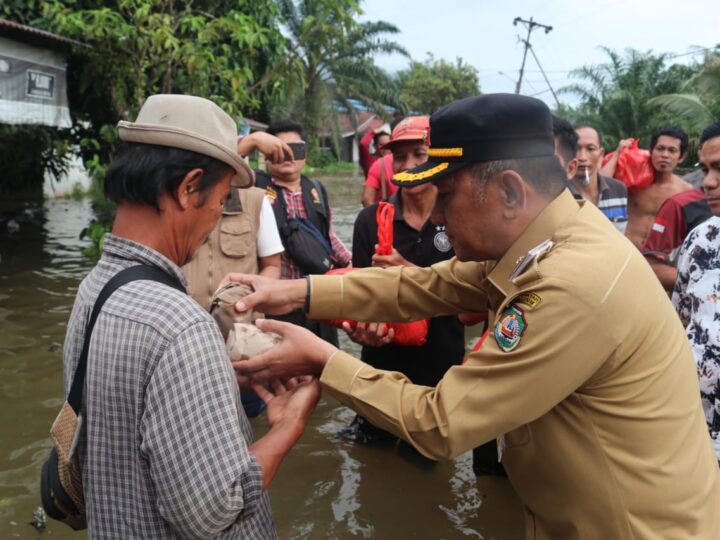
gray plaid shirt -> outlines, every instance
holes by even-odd
[[[79,446],[87,511],[89,536],[93,538],[276,538],[267,495],[262,489],[262,470],[247,448],[253,441],[252,431],[241,405],[238,387],[220,333],[214,321],[192,298],[166,285],[149,281],[134,281],[117,290],[106,302],[95,325],[89,351],[84,402],[85,430]],[[82,347],[86,325],[95,300],[104,284],[121,269],[139,264],[154,265],[187,284],[179,267],[151,248],[107,234],[101,259],[80,285],[69,322],[64,351],[65,390],[67,394]]]

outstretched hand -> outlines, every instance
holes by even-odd
[[[389,327],[386,323],[372,323],[358,322],[354,330],[347,321],[343,321],[342,326],[351,340],[363,346],[376,347],[381,347],[391,343],[394,336],[394,329]]]
[[[374,254],[372,257],[372,266],[377,267],[386,268],[396,266],[403,266],[410,267],[415,266],[406,259],[393,247],[391,255],[382,255]]]
[[[235,304],[235,310],[242,313],[252,309],[266,314],[277,315],[285,314],[304,306],[307,287],[305,279],[295,280],[278,280],[259,275],[230,273],[221,280],[221,284],[230,281],[241,283],[251,288],[254,291]]]
[[[269,423],[272,426],[286,422],[300,421],[304,427],[308,418],[317,405],[321,392],[319,381],[316,378],[309,376],[288,379],[284,382],[276,378],[270,380],[270,389],[257,382],[252,382],[252,388],[268,406],[266,410]]]
[[[255,324],[262,330],[279,334],[282,338],[281,342],[267,351],[251,359],[231,362],[238,375],[250,377],[257,380],[270,380],[274,378],[287,379],[298,376],[309,375],[319,376],[328,360],[338,349],[306,329],[296,325],[279,321],[264,319],[258,319]]]

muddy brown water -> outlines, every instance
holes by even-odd
[[[324,396],[300,441],[285,460],[269,491],[280,539],[442,539],[481,538],[511,539],[522,538],[522,518],[519,501],[505,478],[474,476],[470,452],[451,461],[435,463],[421,458],[404,444],[386,443],[367,446],[343,442],[338,434],[352,419],[355,413]],[[48,519],[47,527],[40,532],[31,525],[34,510],[39,506],[39,469],[49,450],[48,429],[62,402],[62,346],[67,321],[79,281],[94,264],[80,253],[86,242],[79,239],[80,232],[94,215],[88,201],[54,200],[43,203],[0,208],[0,434],[0,538],[44,539],[85,539],[86,533],[76,533],[64,525]],[[333,221],[340,237],[350,245],[353,221],[359,208],[360,178],[347,175],[322,178],[328,188],[333,208]],[[268,428],[263,415],[252,421],[258,437]],[[357,353],[356,346],[344,339],[342,346]]]

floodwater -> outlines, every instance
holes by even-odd
[[[269,491],[279,536],[283,539],[514,539],[523,537],[522,516],[518,500],[505,477],[474,477],[471,456],[468,452],[451,461],[436,463],[422,458],[405,444],[354,445],[340,440],[339,433],[352,419],[355,413],[324,396],[300,441],[284,461]],[[49,519],[43,531],[32,526],[33,513],[39,505],[39,470],[49,450],[48,429],[64,399],[62,387],[62,348],[67,320],[79,281],[94,264],[80,253],[86,242],[79,240],[79,234],[94,215],[88,201],[52,200],[40,205],[0,209],[0,434],[0,539],[75,539],[87,537]],[[360,178],[346,176],[322,179],[328,188],[333,208],[333,221],[340,237],[350,245],[354,218],[359,208]],[[268,428],[263,415],[252,421],[258,437]],[[343,346],[357,352],[357,348],[345,339]]]

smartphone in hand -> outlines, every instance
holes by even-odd
[[[302,160],[306,158],[306,145],[305,141],[295,141],[291,142],[286,143],[291,149],[293,153],[292,158],[286,151],[284,158],[286,161],[293,160]]]

